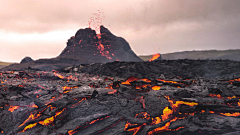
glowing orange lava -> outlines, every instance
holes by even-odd
[[[136,135],[138,132],[142,127],[142,125],[140,125],[134,128],[129,128],[129,127],[137,125],[138,124],[131,124],[131,123],[127,121],[127,123],[125,125],[125,129],[124,130],[132,132],[134,132],[133,135]],[[135,118],[138,118],[139,115],[143,116],[145,116],[140,119],[144,119],[148,119],[146,120],[150,119],[150,115],[146,112],[142,112],[138,114],[136,114]],[[143,125],[147,125],[145,122]]]
[[[30,124],[24,128],[25,129],[21,132],[25,132],[25,131],[34,127],[38,124],[36,123],[32,124]]]
[[[158,133],[164,131],[171,131],[171,130],[167,128],[170,126],[171,122],[176,121],[178,118],[177,117],[171,120],[171,121],[166,123],[165,126],[159,127],[149,132],[148,131],[148,135],[153,135],[153,133]]]
[[[107,93],[109,94],[114,94],[118,91],[117,90],[113,90],[109,92]]]
[[[82,98],[79,102],[78,100],[78,103],[72,105],[71,108],[75,108],[74,107],[79,105],[83,100],[86,100],[86,98]]]
[[[184,85],[186,84],[174,81],[168,81],[161,79],[156,79],[156,80],[167,83],[178,84],[184,84]]]
[[[13,112],[14,110],[19,109],[20,107],[24,107],[24,106],[12,106],[11,104],[8,110],[8,111]],[[36,105],[34,103],[30,105],[27,105],[27,107],[33,107],[33,108],[38,108],[38,106]],[[25,107],[26,107],[26,106]]]
[[[164,121],[168,119],[169,117],[173,112],[172,110],[167,107],[163,110],[163,115],[161,115],[162,117],[162,121]]]
[[[215,97],[219,99],[227,99],[225,98],[229,99],[238,98],[236,96],[228,97],[223,97],[219,94],[215,95],[217,94],[210,94],[207,96],[214,97]]]
[[[59,74],[54,72],[54,75],[60,77],[58,78],[64,79],[65,77]]]
[[[234,112],[236,113],[220,113],[221,115],[228,116],[232,116],[236,117],[240,116],[240,113],[238,112]]]
[[[149,60],[150,62],[155,60],[159,58],[161,56],[158,52],[157,54],[153,55],[153,57]]]
[[[122,84],[130,85],[130,82],[141,80],[145,82],[151,82],[151,80],[147,79],[146,78],[142,79],[136,77],[130,76],[132,77],[129,77],[126,81],[121,83]]]
[[[160,90],[161,86],[154,86],[153,85],[152,90],[156,90],[154,91],[159,90]]]
[[[240,81],[240,78],[232,80],[230,80],[229,83],[232,84],[233,84],[234,81]]]
[[[101,34],[97,34],[97,36],[99,40],[97,46],[97,48],[102,56],[104,56],[109,59],[111,60],[112,58],[110,56],[109,50],[108,52],[105,47],[101,42]]]
[[[53,116],[45,119],[45,120],[37,122],[36,123],[27,125],[21,132],[24,132],[29,129],[35,127],[38,123],[42,125],[46,125],[46,126],[53,123],[56,117],[63,113],[66,108],[62,108],[64,109],[58,112],[55,112],[57,113]],[[39,113],[34,115],[37,115],[35,116],[32,114],[30,114],[30,115],[22,124],[17,127],[19,127],[23,126],[27,121],[36,119],[42,115]],[[44,111],[46,109],[45,107]]]
[[[7,110],[11,112],[12,112],[16,109],[20,108],[20,106],[9,106],[11,107]]]

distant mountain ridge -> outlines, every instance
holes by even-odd
[[[214,60],[218,60],[220,59],[225,60],[229,60],[240,61],[240,49],[235,49],[237,50],[213,50],[195,51],[196,50],[192,51],[176,52],[172,53],[162,54],[161,53],[162,59],[169,60],[186,59],[191,59],[195,60],[199,59],[203,60],[205,59]],[[147,61],[152,58],[153,55],[148,55],[144,56],[138,56],[145,61]]]
[[[2,68],[11,64],[13,63],[7,62],[1,62],[0,60],[0,68]]]

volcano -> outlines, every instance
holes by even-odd
[[[126,40],[120,37],[118,37],[112,34],[108,29],[103,26],[100,26],[100,34],[96,34],[95,30],[90,29],[92,28],[87,28],[78,30],[74,37],[72,37],[68,40],[67,45],[67,46],[58,57],[61,58],[78,58],[83,59],[82,63],[102,63],[116,61],[142,61],[131,49],[129,45]]]
[[[69,66],[82,64],[103,63],[111,62],[115,61],[138,62],[142,61],[132,50],[129,44],[124,38],[113,35],[108,29],[103,26],[100,26],[100,34],[96,34],[96,31],[90,28],[80,29],[76,32],[75,36],[73,36],[68,40],[67,45],[60,55],[55,58],[47,59],[40,59],[35,61],[31,61],[18,64],[13,64],[3,68],[2,70],[23,70],[28,68],[32,68],[37,69],[50,71],[54,69],[58,69]]]

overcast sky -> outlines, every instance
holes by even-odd
[[[24,56],[29,56],[34,59],[56,57],[65,48],[67,40],[76,33],[77,29],[88,27],[92,17],[91,27],[94,28],[101,24],[108,28],[113,34],[125,38],[129,43],[133,51],[138,55],[145,55],[157,53],[167,53],[181,51],[218,49],[216,50],[235,49],[240,49],[240,0],[67,0],[0,0],[0,61],[19,62]]]

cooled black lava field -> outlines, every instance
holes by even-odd
[[[150,62],[114,62],[103,64],[83,64],[51,71],[43,71],[31,68],[21,71],[0,71],[0,134],[12,135],[49,135],[94,135],[96,134],[105,135],[190,135],[194,134],[201,135],[240,135],[240,62],[225,60],[177,60],[171,61],[161,60]]]

